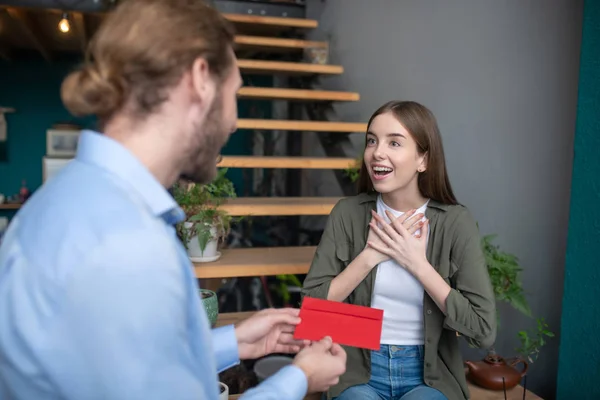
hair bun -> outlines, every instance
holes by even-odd
[[[65,106],[73,115],[78,116],[95,115],[104,118],[111,116],[115,111],[119,109],[124,99],[124,88],[122,84],[114,79],[110,79],[110,74],[104,73],[94,66],[88,64],[80,69],[69,74],[63,82],[61,89],[61,97]]]

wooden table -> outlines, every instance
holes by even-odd
[[[469,383],[469,388],[472,400],[504,400],[504,393],[501,391],[491,391]],[[220,326],[237,323],[251,316],[254,312],[240,312],[236,313],[220,314],[218,318],[216,326]],[[523,400],[523,388],[521,385],[507,391],[507,400]],[[538,396],[529,391],[526,392],[525,400],[543,400]],[[314,394],[305,396],[304,400],[320,400],[320,394]],[[241,395],[230,395],[229,400],[238,399]]]
[[[472,400],[504,400],[504,393],[501,391],[492,391],[484,389],[472,384],[469,381],[469,388]],[[520,385],[508,391],[507,392],[507,400],[523,400],[523,387]],[[526,400],[543,400],[538,396],[528,390],[527,391],[525,397]]]
[[[321,399],[321,395],[319,394],[310,394],[312,395],[308,395],[303,399],[306,400],[319,400]],[[242,395],[230,395],[229,398],[229,400],[233,400],[237,399]]]
[[[490,391],[476,386],[469,383],[469,387],[471,395],[471,400],[505,400],[503,392]],[[507,392],[506,400],[523,400],[523,390],[522,386],[518,386]],[[525,397],[526,400],[544,400],[539,397],[528,390]],[[321,400],[321,394],[312,394],[306,396],[303,400]],[[229,400],[239,399],[240,395],[230,395]]]

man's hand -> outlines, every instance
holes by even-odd
[[[303,347],[310,343],[306,341],[298,341],[293,338],[293,334],[295,327],[300,321],[298,309],[286,308],[282,309],[267,309],[256,312],[253,316],[240,323],[235,329],[236,336],[238,343],[239,355],[240,359],[255,359],[273,353],[297,353]]]
[[[300,368],[306,375],[308,382],[308,393],[321,392],[327,391],[330,386],[336,385],[339,381],[339,376],[345,372],[346,368],[346,353],[342,347],[338,344],[332,343],[331,337],[326,337],[320,341],[316,342],[300,351],[294,360],[293,364]]]

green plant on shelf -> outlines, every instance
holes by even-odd
[[[353,183],[357,181],[359,177],[359,172],[363,161],[363,157],[361,154],[355,161],[355,166],[353,167],[348,168],[344,170],[345,175],[350,179]]]
[[[518,337],[522,345],[515,350],[530,363],[534,363],[538,358],[541,348],[545,345],[548,338],[552,338],[556,335],[550,331],[548,325],[543,318],[539,318],[536,320],[537,326],[535,331],[530,333],[524,330],[518,332]]]
[[[520,281],[519,276],[522,269],[518,263],[517,257],[511,254],[501,251],[498,246],[492,244],[493,239],[498,235],[487,235],[482,237],[481,244],[496,299],[507,303],[525,315],[531,316],[531,310],[525,297],[524,290]]]
[[[186,220],[176,225],[177,235],[186,248],[190,239],[197,235],[199,245],[203,252],[210,240],[220,240],[226,237],[229,233],[232,222],[239,220],[239,218],[234,219],[230,214],[218,208],[228,199],[236,197],[235,189],[232,182],[226,177],[227,169],[218,169],[217,177],[210,184],[190,184],[179,182],[172,187],[173,195],[176,201],[186,214]],[[191,227],[185,227],[185,222],[192,223]],[[216,228],[216,234],[213,233]]]
[[[487,235],[482,237],[481,243],[491,281],[495,295],[497,301],[505,302],[526,316],[532,317],[532,312],[526,298],[524,289],[520,280],[520,273],[524,270],[519,264],[518,258],[515,255],[502,251],[497,245],[491,244],[496,235]],[[540,350],[546,343],[548,338],[554,337],[554,333],[551,332],[548,325],[543,318],[537,318],[537,331],[530,333],[524,330],[519,331],[517,335],[521,343],[520,347],[515,349],[520,355],[531,363],[537,360]]]

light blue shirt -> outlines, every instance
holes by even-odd
[[[147,400],[153,399],[218,400],[218,373],[239,363],[237,343],[233,325],[211,330],[200,300],[192,266],[175,233],[174,224],[183,220],[184,214],[169,193],[129,151],[112,139],[91,131],[82,131],[76,158],[32,196],[12,221],[0,247],[0,399]],[[302,399],[307,389],[306,377],[298,367],[287,366],[255,388],[246,392],[242,399]]]

